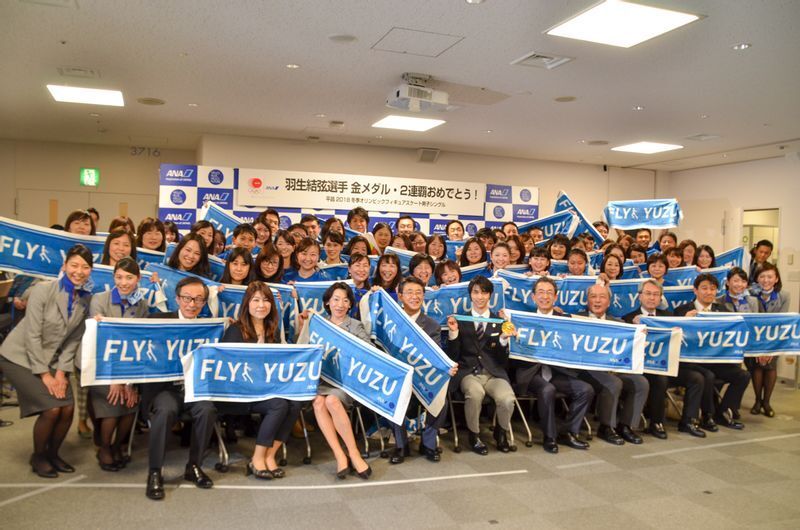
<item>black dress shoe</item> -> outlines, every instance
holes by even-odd
[[[161,500],[165,498],[165,493],[162,475],[160,470],[150,470],[148,474],[146,493],[147,497],[152,500]]]
[[[638,445],[643,443],[642,438],[637,434],[627,425],[620,424],[618,427],[618,432],[625,441],[629,443]]]
[[[260,480],[270,480],[273,478],[273,474],[269,470],[263,469],[256,469],[251,459],[247,464],[245,472],[245,476],[249,477],[251,475]]]
[[[408,448],[401,448],[397,447],[389,459],[389,463],[394,465],[403,463],[405,458],[408,454]]]
[[[678,431],[681,432],[688,433],[693,436],[701,438],[706,438],[706,433],[698,427],[698,426],[693,420],[688,423],[684,423],[682,422],[678,424]]]
[[[585,450],[589,448],[589,444],[579,439],[576,434],[569,432],[559,434],[557,440],[559,444],[568,446],[574,449]]]
[[[209,489],[213,487],[213,482],[203,471],[197,464],[187,464],[185,471],[184,478],[186,480],[194,483],[198,488]]]
[[[702,419],[700,426],[703,430],[711,432],[718,432],[718,427],[716,423],[713,418],[707,416]]]
[[[74,473],[75,469],[73,466],[66,462],[57,455],[47,458],[55,470],[61,473]]]
[[[611,444],[616,445],[624,445],[625,441],[616,431],[614,428],[606,425],[601,425],[598,430],[597,435],[602,439]]]
[[[475,453],[484,456],[488,454],[488,450],[487,446],[483,443],[478,435],[470,432],[469,437],[469,442],[471,450]]]
[[[744,427],[743,423],[735,420],[729,419],[723,415],[719,415],[721,416],[717,416],[716,421],[717,424],[725,427],[738,430],[742,430]]]
[[[558,446],[556,442],[556,439],[552,438],[548,438],[546,437],[543,442],[543,447],[546,452],[553,454],[558,454]]]
[[[494,430],[494,437],[496,444],[498,450],[504,453],[508,453],[510,450],[510,445],[508,441],[507,435],[505,430],[498,426],[496,426]]]
[[[437,449],[424,448],[422,445],[421,447],[424,455],[427,460],[435,463],[440,461],[441,457],[440,453],[435,450]]]
[[[42,478],[58,478],[58,473],[46,457],[35,454],[30,457],[30,464],[33,472]]]
[[[733,420],[737,420],[741,419],[741,415],[738,409],[736,409],[731,411],[732,415]]]
[[[663,425],[663,424],[655,422],[651,422],[647,429],[648,433],[653,436],[660,439],[667,439],[667,433]]]

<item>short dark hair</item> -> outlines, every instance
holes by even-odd
[[[200,278],[192,276],[188,276],[181,279],[176,286],[175,290],[176,296],[180,296],[183,288],[189,285],[202,285],[204,290],[204,298],[208,299],[209,295],[209,290],[207,285]]]
[[[414,284],[420,286],[424,291],[426,287],[424,283],[419,279],[413,276],[408,276],[401,281],[397,288],[397,292],[403,293],[406,285],[410,284]]]
[[[81,258],[91,267],[93,267],[93,256],[91,252],[87,247],[82,244],[76,244],[69,249],[65,255],[64,262],[65,264],[71,257],[77,256]]]
[[[318,258],[321,252],[319,243],[314,239],[310,237],[305,237],[298,243],[293,252],[290,258],[290,262],[292,266],[295,270],[299,270],[299,262],[297,256],[299,253],[304,251],[312,247],[316,248],[318,252]]]
[[[94,207],[90,207],[86,210],[89,214],[93,214],[92,213],[96,215],[98,220],[101,218],[99,211],[95,208]]]
[[[422,263],[427,263],[430,267],[432,273],[435,267],[435,263],[432,257],[426,254],[421,253],[417,253],[410,259],[408,267],[408,272],[409,276],[413,275],[414,270]]]
[[[605,222],[600,220],[601,221],[597,221],[593,222],[592,226],[596,228],[603,227],[607,230],[611,230],[610,229],[609,225]]]
[[[544,257],[550,260],[550,256],[548,250],[543,247],[535,247],[531,249],[529,254],[529,258],[538,257]]]
[[[301,225],[302,224],[308,222],[317,222],[318,226],[320,221],[318,217],[312,214],[303,214],[300,220]]]
[[[344,290],[349,301],[351,308],[355,306],[355,296],[350,286],[344,282],[336,282],[329,286],[324,293],[322,299],[324,308],[329,315],[331,312],[329,302],[335,291],[340,289]]]
[[[88,211],[82,210],[75,210],[70,213],[66,219],[64,226],[64,231],[69,231],[70,226],[73,222],[78,221],[88,220],[91,226],[90,235],[96,235],[96,227],[93,219]]]
[[[461,279],[461,270],[459,265],[454,261],[449,259],[445,259],[437,264],[434,270],[434,275],[435,281],[437,285],[441,285],[443,281],[442,278],[443,275],[448,268],[458,271],[459,277],[459,282]]]
[[[535,283],[533,287],[533,291],[535,294],[536,289],[540,283],[545,283],[553,286],[555,294],[556,293],[558,292],[558,288],[556,282],[552,278],[545,276],[541,276]]]
[[[729,280],[733,277],[737,276],[741,279],[747,282],[749,281],[747,273],[740,267],[733,267],[728,271],[726,279]]]
[[[630,258],[631,254],[634,252],[638,252],[647,255],[647,249],[642,246],[643,245],[635,244],[635,243],[630,246],[628,250],[627,257]]]
[[[571,248],[566,257],[567,257],[567,260],[574,255],[576,255],[580,257],[584,260],[585,264],[589,262],[588,256],[584,250],[579,248]]]
[[[416,222],[412,216],[408,215],[403,215],[399,217],[398,218],[395,224],[396,229],[397,228],[399,224],[400,221],[406,219],[410,220],[412,223],[412,227],[416,227]]]
[[[368,212],[362,207],[355,207],[348,212],[346,219],[349,225],[353,217],[357,216],[363,218],[368,224],[370,219]]]
[[[511,225],[518,229],[518,225],[514,222],[513,221],[509,221],[502,224],[502,228],[503,230],[506,226]]]
[[[145,233],[155,230],[161,234],[162,238],[162,242],[160,246],[157,250],[162,252],[165,250],[166,244],[165,226],[160,219],[149,217],[145,217],[139,224],[136,233],[136,246],[143,247],[142,238]]]
[[[652,238],[652,231],[648,228],[646,228],[642,227],[635,230],[637,237],[640,232],[644,231],[647,232]]]
[[[135,259],[137,256],[136,249],[137,251],[136,241],[132,233],[119,227],[117,230],[111,232],[106,238],[104,245],[101,263],[106,265],[110,265],[110,245],[111,241],[124,237],[127,238],[131,247],[131,251],[129,255]]]
[[[128,256],[118,260],[113,269],[114,273],[120,269],[124,271],[137,276],[141,276],[140,268],[137,262],[133,257]]]
[[[323,237],[322,240],[323,245],[329,240],[334,243],[341,245],[344,245],[344,237],[341,233],[329,230]]]
[[[719,289],[719,282],[717,278],[713,274],[707,273],[700,273],[695,279],[693,283],[694,289],[698,289],[702,283],[707,281],[713,284],[715,288]]]
[[[257,232],[253,225],[249,223],[243,223],[238,225],[237,225],[233,232],[233,237],[235,238],[242,234],[248,234],[252,235],[255,240],[257,237]]]
[[[482,275],[478,275],[471,279],[468,285],[468,292],[471,293],[475,287],[476,287],[482,291],[491,294],[494,292],[494,287],[492,283],[489,279]]]
[[[255,278],[265,282],[276,283],[280,283],[283,275],[283,259],[273,243],[268,242],[259,252],[255,260],[254,269]],[[276,271],[272,277],[265,277],[261,270],[261,266],[264,261],[270,260],[274,256],[278,256],[278,265]]]
[[[497,236],[492,228],[485,227],[478,230],[475,237],[480,238],[486,238],[491,239],[493,242],[497,242]]]
[[[291,225],[290,225],[287,230],[288,232],[292,232],[296,230],[300,230],[307,235],[308,235],[308,229],[306,226],[299,223],[295,223]]]
[[[669,263],[667,259],[666,254],[660,253],[656,253],[658,254],[653,254],[649,256],[646,260],[646,265],[649,270],[650,265],[654,263],[659,262],[663,264],[666,268],[666,270],[669,270]]]

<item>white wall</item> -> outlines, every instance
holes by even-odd
[[[598,220],[609,198],[618,199],[654,198],[655,176],[653,171],[611,168],[605,173],[602,166],[477,155],[442,151],[436,163],[418,163],[415,149],[286,140],[231,136],[207,135],[202,137],[198,153],[198,164],[252,168],[326,172],[431,179],[468,181],[486,183],[538,186],[540,191],[540,215],[551,214],[559,190],[565,190],[590,219]]]
[[[195,152],[187,150],[162,149],[159,156],[132,156],[130,147],[47,142],[0,140],[0,182],[3,192],[0,196],[0,215],[42,225],[51,225],[51,201],[57,201],[53,218],[61,224],[72,209],[93,206],[101,212],[100,228],[105,229],[112,218],[125,211],[136,221],[144,217],[157,215],[159,168],[161,162],[195,163]],[[87,188],[79,186],[79,172],[81,167],[95,167],[100,169],[100,185],[96,188]]]
[[[722,251],[741,243],[741,220],[742,210],[780,208],[778,263],[785,289],[791,296],[791,311],[798,311],[800,295],[800,209],[796,203],[800,198],[800,163],[782,158],[764,160],[692,170],[672,172],[668,180],[668,191],[679,200],[685,217],[678,233],[680,238],[692,237],[696,242],[710,244],[715,250]],[[784,360],[781,364],[779,373],[781,377],[793,378],[795,368]],[[721,228],[724,218],[726,225],[726,234],[722,234]]]

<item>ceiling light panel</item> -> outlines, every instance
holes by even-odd
[[[616,0],[608,0],[587,10],[547,31],[548,35],[556,36],[627,48],[631,47],[699,19],[697,15],[679,12]]]
[[[408,116],[394,115],[390,115],[373,124],[371,127],[380,128],[406,130],[410,131],[423,132],[443,124],[445,120],[422,118]]]
[[[644,154],[651,154],[675,150],[684,148],[680,145],[641,141],[636,143],[615,147],[611,149],[612,151],[625,152]]]
[[[77,103],[98,105],[115,106],[121,107],[125,105],[122,93],[116,90],[109,90],[56,85],[47,85],[48,89],[56,101],[61,102]]]

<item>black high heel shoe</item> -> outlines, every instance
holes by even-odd
[[[249,461],[246,467],[245,476],[253,475],[256,479],[263,480],[270,480],[273,478],[273,474],[268,470],[265,469],[263,470],[256,469],[252,461]]]
[[[751,415],[760,415],[761,403],[760,401],[756,401],[750,411]]]
[[[99,466],[103,471],[110,472],[118,472],[120,468],[112,460],[112,463],[105,463],[101,460],[100,451],[96,452],[96,457],[98,461]]]
[[[58,478],[58,472],[52,466],[48,460],[40,455],[33,454],[29,461],[33,472],[43,478]]]
[[[771,418],[775,416],[775,412],[771,407],[769,403],[763,403],[762,406],[763,411],[764,415]]]
[[[351,468],[354,473],[362,479],[365,480],[369,479],[372,474],[372,469],[370,465],[368,464],[367,468],[364,470],[360,472],[356,470],[355,466],[353,466],[351,462],[350,464]]]
[[[336,474],[336,478],[339,480],[344,480],[350,472],[352,469],[350,458],[348,456],[347,460],[347,464],[345,468],[341,469],[337,469]]]

